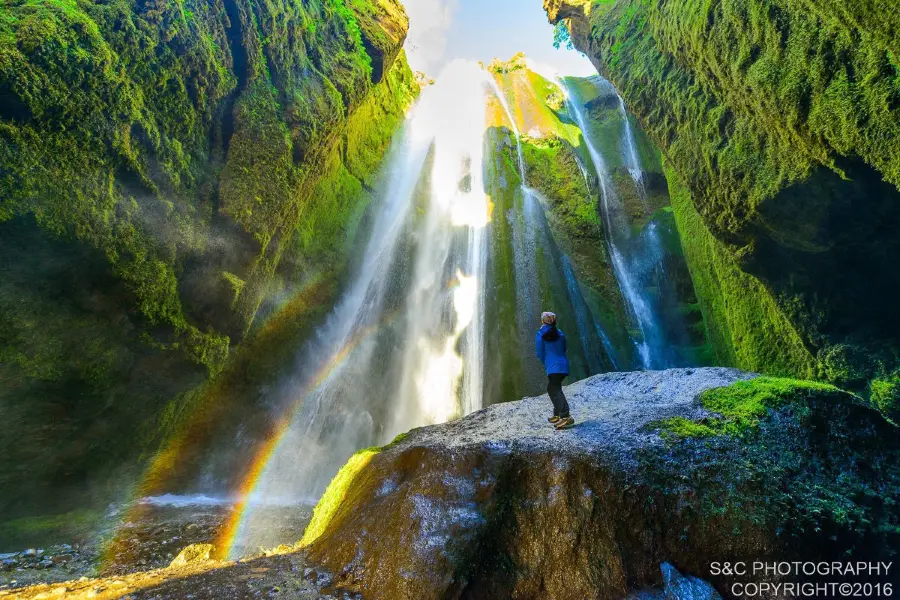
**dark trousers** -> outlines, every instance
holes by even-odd
[[[548,383],[547,390],[554,407],[554,415],[563,418],[568,418],[570,415],[570,409],[566,398],[562,389],[562,382],[568,376],[565,374],[552,374],[548,376]]]

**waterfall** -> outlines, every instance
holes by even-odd
[[[476,65],[460,61],[449,64],[435,85],[426,88],[410,114],[389,155],[370,235],[348,289],[325,323],[319,327],[297,361],[297,375],[270,396],[290,397],[297,407],[284,431],[275,439],[257,480],[250,482],[250,507],[238,529],[235,549],[265,546],[268,525],[262,511],[253,512],[253,504],[276,503],[293,504],[314,501],[347,458],[361,448],[384,443],[413,427],[442,422],[482,408],[483,398],[485,269],[487,259],[485,230],[490,218],[481,165],[486,124],[487,74]]]
[[[538,267],[538,257],[543,258],[544,268],[550,271],[549,278],[554,279],[565,292],[564,305],[559,307],[546,306],[558,312],[563,310],[572,315],[588,372],[599,373],[604,370],[603,354],[607,356],[614,369],[618,368],[613,347],[603,328],[590,312],[568,257],[559,253],[543,208],[547,203],[538,190],[529,186],[520,130],[505,95],[492,76],[490,80],[491,87],[505,114],[512,130],[516,147],[522,203],[514,216],[513,243],[515,255],[517,295],[521,309],[517,315],[519,319],[520,339],[524,349],[531,347],[535,326],[539,324],[537,317],[545,310],[540,304],[542,300],[538,287],[541,276]],[[587,174],[583,166],[579,164],[586,179]]]
[[[602,327],[592,313],[571,259],[560,251],[546,209],[553,203],[529,186],[524,145],[516,119],[496,79],[474,63],[458,61],[450,64],[432,86],[425,88],[393,144],[370,211],[370,232],[354,263],[345,293],[324,323],[317,327],[296,360],[296,375],[265,392],[274,413],[287,416],[256,463],[245,487],[248,508],[238,523],[234,552],[267,544],[267,512],[252,509],[261,504],[314,503],[339,468],[358,449],[383,444],[413,427],[444,422],[480,409],[488,402],[513,399],[511,389],[540,394],[547,381],[532,348],[542,309],[557,312],[568,330],[573,376],[585,376],[622,364]],[[614,234],[608,241],[616,275],[639,329],[645,367],[654,365],[652,319],[637,275],[639,262],[632,253],[630,225],[612,187],[601,156],[589,145],[603,191],[603,222]],[[498,198],[488,199],[485,165],[502,154],[486,155],[489,97],[496,95],[515,138],[519,185],[513,190],[492,179]],[[487,281],[503,261],[503,312],[495,293],[500,280]],[[499,381],[496,367],[502,356],[516,381]],[[503,135],[493,152],[506,152]],[[503,211],[492,208],[494,200],[503,204]],[[487,314],[496,315],[496,321],[486,322]]]
[[[606,161],[592,140],[590,129],[581,104],[563,79],[557,80],[565,92],[568,107],[582,132],[584,142],[595,168],[600,190],[600,208],[609,253],[615,276],[636,330],[633,340],[644,369],[657,369],[672,366],[669,360],[671,341],[666,339],[659,307],[649,291],[649,281],[662,259],[659,246],[653,241],[655,234],[651,225],[650,232],[634,236],[630,221],[621,198],[613,182]],[[625,151],[631,157],[634,167],[633,178],[638,177],[642,181],[643,177],[637,173],[639,166],[636,148]]]
[[[637,188],[645,207],[648,208],[647,197],[643,174],[643,170],[638,151],[634,131],[622,97],[616,92],[618,98],[620,115],[624,122],[623,135],[623,147],[624,161],[629,172]]]

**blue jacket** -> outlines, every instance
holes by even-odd
[[[555,374],[569,374],[569,364],[566,354],[567,346],[564,334],[560,331],[548,325],[544,325],[537,333],[536,338],[536,350],[537,356],[544,365],[548,375]]]

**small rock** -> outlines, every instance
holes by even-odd
[[[664,591],[666,600],[723,600],[718,592],[709,584],[693,576],[684,576],[670,563],[666,562],[661,565],[661,569],[665,586]]]
[[[57,556],[52,556],[50,560],[55,564],[63,564],[68,562],[73,559],[71,555],[55,555]]]
[[[37,550],[33,548],[30,548],[25,550],[22,554],[23,557],[34,557],[38,554]]]
[[[193,544],[183,549],[175,559],[171,562],[170,567],[177,567],[199,562],[210,561],[216,547],[211,544]]]

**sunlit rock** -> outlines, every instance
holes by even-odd
[[[209,561],[215,553],[215,546],[211,544],[192,544],[181,551],[175,559],[170,563],[170,568],[180,567],[195,563]]]

